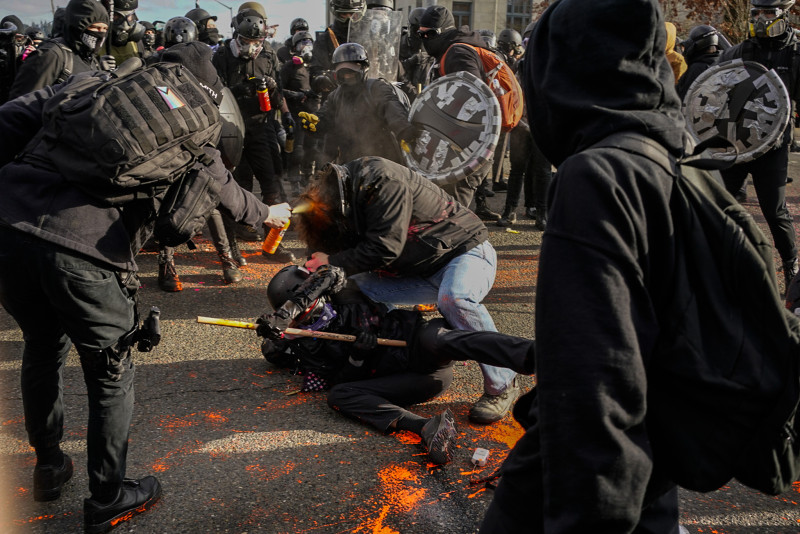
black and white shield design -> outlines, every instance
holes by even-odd
[[[243,119],[234,95],[228,86],[222,89],[223,97],[219,108],[220,118],[222,125],[220,140],[217,147],[221,154],[225,166],[230,170],[236,167],[240,162],[243,146],[245,128]]]
[[[712,158],[730,162],[740,163],[753,160],[779,144],[790,117],[791,105],[786,87],[776,72],[768,69],[758,63],[736,59],[715,65],[706,70],[693,82],[684,99],[683,108],[688,130],[698,144],[716,136],[724,137],[733,144],[729,147],[708,149]]]
[[[455,183],[483,170],[489,165],[497,144],[500,132],[501,112],[498,100],[484,82],[470,73],[462,71],[446,75],[434,81],[415,99],[410,112],[410,121],[423,129],[409,153],[404,153],[407,166],[439,185]]]

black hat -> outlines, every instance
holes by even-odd
[[[218,106],[222,99],[222,90],[224,86],[211,62],[212,50],[208,45],[199,41],[176,44],[164,51],[161,59],[166,62],[181,63],[193,74],[212,97]]]
[[[431,28],[439,28],[444,29],[455,28],[455,21],[453,16],[449,10],[446,7],[438,5],[434,5],[427,8],[420,20],[419,25],[420,27]]]

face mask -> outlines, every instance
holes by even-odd
[[[213,46],[217,44],[220,40],[219,32],[217,28],[212,28],[201,31],[199,40]]]
[[[310,62],[312,58],[313,50],[313,45],[305,45],[298,51],[297,55],[301,57],[305,62]]]
[[[786,32],[787,26],[786,20],[783,18],[784,12],[780,9],[751,9],[751,18],[749,26],[750,36],[760,38],[772,38],[781,36]]]
[[[97,54],[101,51],[104,44],[107,32],[98,32],[86,30],[81,35],[81,42],[93,52],[91,53]]]
[[[240,42],[240,38],[238,37],[230,41],[230,48],[234,56],[235,57],[243,59],[251,59],[258,56],[263,47],[263,42],[259,43],[260,44],[250,43],[244,44]]]
[[[355,86],[361,82],[361,73],[353,70],[345,68],[341,68],[335,72],[335,78],[338,84],[342,86]]]
[[[146,33],[142,39],[143,43],[146,47],[152,47],[155,45],[156,37],[154,34],[150,33]]]

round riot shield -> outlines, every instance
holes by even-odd
[[[729,162],[740,163],[753,160],[771,149],[780,142],[789,120],[791,108],[787,89],[775,70],[768,70],[759,63],[737,59],[720,63],[707,69],[693,82],[684,99],[683,108],[688,130],[698,144],[717,136],[725,137],[733,145],[726,148],[710,148],[709,153],[711,158]]]
[[[244,133],[244,122],[235,98],[231,91],[227,86],[222,89],[223,96],[219,108],[220,118],[222,122],[221,135],[217,148],[220,151],[223,162],[228,170],[232,170],[237,166],[240,161],[243,147]]]
[[[411,108],[409,121],[421,127],[422,131],[410,151],[404,154],[407,166],[439,185],[454,183],[483,170],[489,165],[497,144],[500,132],[501,112],[498,100],[487,85],[481,80],[468,72],[462,71],[449,74],[439,78],[425,88],[415,100]]]

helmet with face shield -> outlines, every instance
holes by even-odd
[[[362,18],[366,11],[366,3],[362,0],[331,0],[330,5],[330,9],[336,19],[340,22],[344,22],[350,20],[357,22]]]
[[[784,35],[790,28],[787,18],[788,11],[794,4],[796,0],[751,0],[751,6],[749,25],[749,33],[751,37],[771,39]]]
[[[235,21],[235,26],[234,37],[230,42],[230,46],[234,56],[245,59],[251,59],[257,57],[263,48],[264,41],[267,35],[266,20],[261,14],[254,10],[245,10],[237,14]]]

